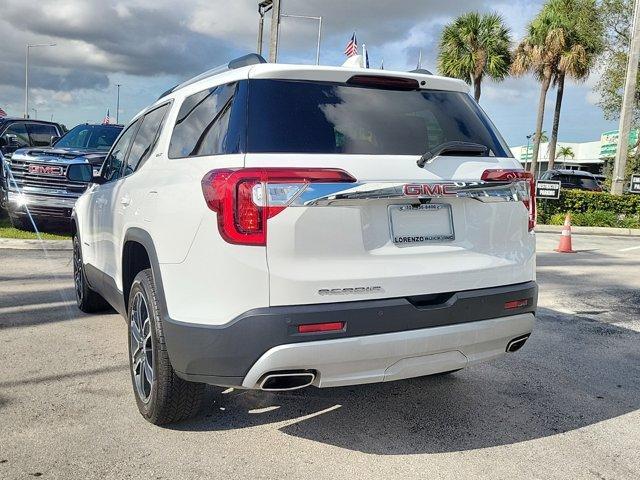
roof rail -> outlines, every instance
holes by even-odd
[[[236,58],[225,64],[215,67],[171,88],[163,93],[158,99],[158,100],[166,96],[175,91],[209,77],[211,77],[230,70],[241,68],[246,66],[264,63],[267,63],[265,59],[260,55],[255,53],[252,53]]]

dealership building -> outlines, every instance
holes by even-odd
[[[556,155],[562,147],[570,147],[574,156],[558,157],[555,161],[555,168],[562,168],[588,171],[595,174],[600,174],[606,161],[614,158],[617,150],[618,130],[603,132],[599,141],[577,143],[573,142],[557,142]],[[526,145],[511,147],[512,154],[526,167],[532,159],[533,146],[532,142]],[[539,173],[548,170],[548,143],[541,143],[538,160],[539,164]],[[636,145],[638,141],[638,130],[633,130],[630,135],[629,145]]]

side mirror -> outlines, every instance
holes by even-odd
[[[52,136],[50,142],[50,146],[54,146],[61,137],[59,136]]]
[[[16,136],[14,135],[7,135],[6,139],[7,143],[7,146],[11,147],[15,147],[19,146],[18,140]]]
[[[73,164],[68,167],[67,170],[66,176],[69,181],[75,182],[79,182],[88,183],[93,181],[93,169],[91,165],[87,163],[82,164]]]

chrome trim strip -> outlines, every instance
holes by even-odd
[[[328,206],[356,206],[373,199],[410,200],[441,198],[468,198],[484,202],[514,202],[526,200],[530,197],[530,185],[528,181],[522,180],[507,182],[488,182],[487,181],[427,181],[405,182],[368,182],[346,183],[310,183],[294,198],[288,206],[293,207]],[[406,195],[405,190],[407,186],[416,187],[420,186],[427,187],[428,193],[422,193],[414,195]],[[446,192],[436,187],[446,185]]]

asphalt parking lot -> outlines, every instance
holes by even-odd
[[[281,394],[209,389],[206,405],[196,420],[162,429],[146,423],[135,408],[127,367],[125,323],[116,313],[88,317],[74,307],[70,251],[0,250],[0,478],[120,479],[273,478],[541,478],[640,479],[640,238],[574,236],[575,255],[553,253],[558,234],[539,234],[538,279],[541,291],[537,328],[524,349],[498,361],[464,370],[448,377],[431,377],[385,384],[322,390],[314,388]]]

